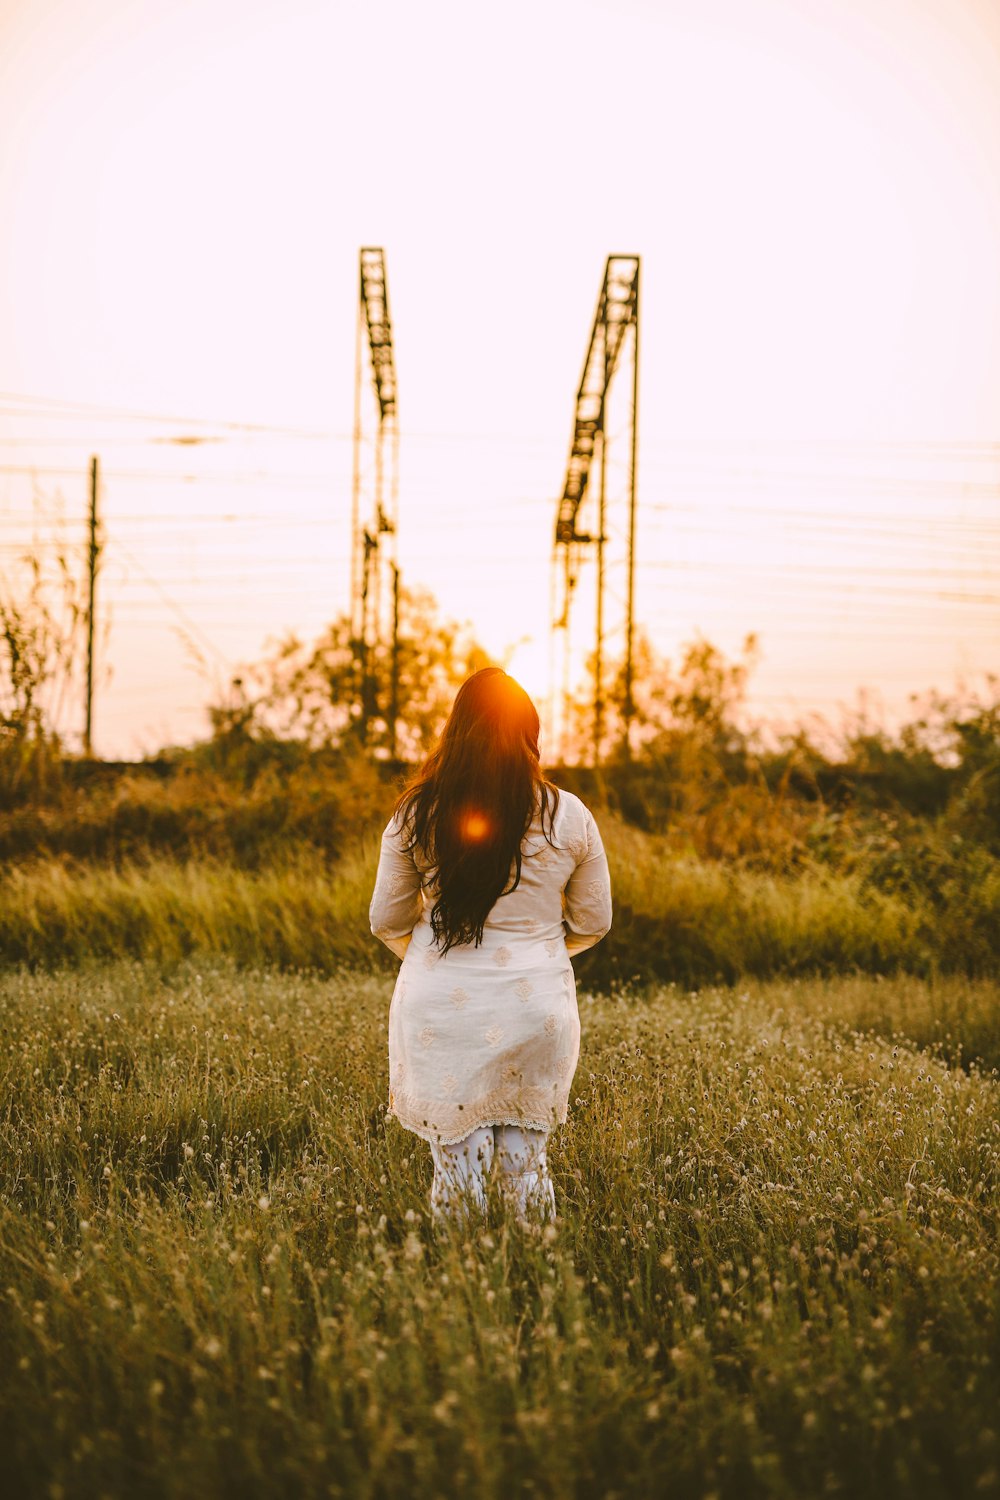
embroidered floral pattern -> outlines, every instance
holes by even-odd
[[[399,1087],[395,1089],[394,1114],[402,1125],[426,1139],[451,1144],[465,1139],[475,1129],[484,1124],[516,1124],[525,1129],[551,1130],[555,1124],[565,1123],[568,1113],[568,1090],[558,1081],[551,1086],[526,1085],[511,1080],[474,1098],[463,1100],[464,1108],[459,1108],[458,1101],[429,1100]]]
[[[558,1058],[556,1062],[556,1070],[561,1078],[565,1078],[572,1064],[572,1060],[570,1056],[565,1055]]]
[[[563,940],[556,938],[549,938],[544,943],[544,949],[548,956],[553,957],[558,953],[560,947],[563,946]]]
[[[425,969],[433,969],[436,965],[438,961],[438,955],[435,949],[429,949],[425,955],[423,960]]]
[[[450,991],[449,999],[457,1011],[463,1009],[468,1002],[470,997],[468,991],[459,986]]]
[[[545,1017],[544,1026],[544,1031],[549,1036],[553,1036],[557,1028],[557,1017],[552,1012]]]
[[[419,1041],[421,1046],[425,1049],[429,1049],[433,1044],[435,1040],[435,1032],[432,1026],[427,1025],[423,1027],[419,1034]]]
[[[458,1080],[453,1073],[448,1073],[442,1079],[440,1085],[441,1090],[444,1095],[449,1098],[454,1094],[458,1086]]]
[[[533,987],[530,981],[525,977],[519,980],[515,986],[515,990],[521,1002],[527,1002],[530,998],[533,992]]]
[[[506,967],[510,961],[512,955],[509,948],[502,946],[495,950],[493,957],[494,963],[500,967]]]
[[[487,1043],[492,1047],[497,1047],[503,1039],[505,1033],[502,1027],[495,1025],[483,1034]]]

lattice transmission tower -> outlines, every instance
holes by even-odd
[[[354,717],[362,743],[369,743],[374,721],[384,719],[389,754],[395,758],[398,711],[398,625],[399,575],[397,552],[399,469],[399,438],[396,382],[384,249],[364,246],[359,252],[359,294],[356,338],[352,489],[351,624],[357,683]],[[378,657],[386,648],[391,653],[388,690],[379,686]],[[372,402],[365,402],[365,364],[370,364]]]
[[[611,254],[607,261],[576,401],[575,418],[563,492],[558,505],[554,543],[552,579],[552,643],[560,680],[552,682],[553,738],[564,760],[570,750],[573,663],[571,619],[582,569],[594,565],[591,756],[595,767],[601,764],[609,748],[607,730],[609,652],[613,645],[620,649],[621,680],[615,689],[622,725],[620,748],[628,756],[633,709],[634,596],[638,402],[640,257]],[[623,390],[615,377],[620,371],[632,377]],[[596,484],[589,482],[596,466]]]

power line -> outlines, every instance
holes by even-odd
[[[793,508],[754,504],[730,504],[717,505],[716,512],[739,517],[765,516],[803,525],[841,525],[852,530],[869,526],[884,526],[888,528],[910,528],[922,530],[928,527],[945,526],[976,528],[981,526],[1000,527],[1000,518],[985,516],[952,515],[944,513],[917,516],[911,512],[877,511],[850,512],[839,508]],[[652,501],[644,503],[643,512],[676,517],[705,516],[704,505]]]
[[[283,526],[290,524],[312,524],[330,526],[330,515],[289,516],[287,511],[210,512],[204,511],[181,512],[171,511],[111,512],[111,518],[117,523],[122,521],[135,522],[152,521],[170,523],[178,521],[204,521],[249,524],[271,524]],[[73,522],[81,518],[57,513],[48,517],[38,506],[33,509],[0,509],[0,520]],[[525,506],[538,507],[540,518],[547,500],[534,497],[499,497],[494,503],[509,509]],[[435,520],[461,519],[469,521],[468,507],[455,507],[443,510],[435,507],[431,513]],[[276,476],[276,482],[282,482],[282,476]]]
[[[170,597],[158,582],[123,544],[119,541],[116,546],[123,551],[167,606],[198,639],[223,662],[228,671],[232,671],[232,663],[205,634],[200,627],[175,600]]]
[[[244,433],[262,433],[311,439],[329,440],[333,438],[349,440],[351,434],[339,434],[331,431],[229,419],[218,419],[159,413],[83,402],[0,391],[0,401],[9,401],[40,408],[39,415],[68,416],[88,415],[103,416],[111,420],[152,422],[185,427],[205,427]]]
[[[753,558],[727,559],[688,558],[683,560],[671,559],[645,559],[638,565],[647,569],[688,571],[697,570],[712,572],[749,572],[768,575],[785,571],[828,578],[836,570],[829,564],[809,563],[796,559],[768,562]],[[849,566],[850,575],[877,578],[889,577],[921,578],[948,578],[961,576],[959,571],[930,567],[857,564],[852,562]]]
[[[753,452],[809,452],[813,451],[910,453],[936,456],[946,454],[1000,454],[1000,440],[955,438],[934,439],[823,437],[752,437],[723,434],[686,435],[666,433],[658,439],[654,436],[643,439],[644,452],[667,449],[720,450],[744,449]],[[147,421],[184,426],[205,426],[228,430],[350,441],[352,434],[325,430],[224,418],[182,416],[64,398],[0,391],[0,402],[17,402],[11,415],[105,416],[111,420]],[[546,433],[427,431],[403,428],[400,435],[416,440],[445,441],[463,440],[505,444],[515,441],[552,447],[552,437]],[[24,406],[40,408],[37,413],[23,410]]]
[[[261,483],[294,487],[330,486],[339,483],[341,476],[333,474],[318,474],[306,475],[257,470],[212,473],[188,471],[172,472],[162,470],[109,468],[104,476],[108,479],[190,485],[196,483],[243,485]],[[61,478],[80,478],[81,468],[52,465],[24,465],[0,464],[0,474]]]

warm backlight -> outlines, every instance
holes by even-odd
[[[489,834],[491,830],[491,822],[484,814],[478,811],[470,811],[463,815],[460,826],[463,840],[472,843],[482,842]]]

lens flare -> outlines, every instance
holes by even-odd
[[[464,841],[472,843],[481,842],[490,835],[492,827],[490,819],[480,811],[470,810],[463,814],[460,824],[461,835]]]

